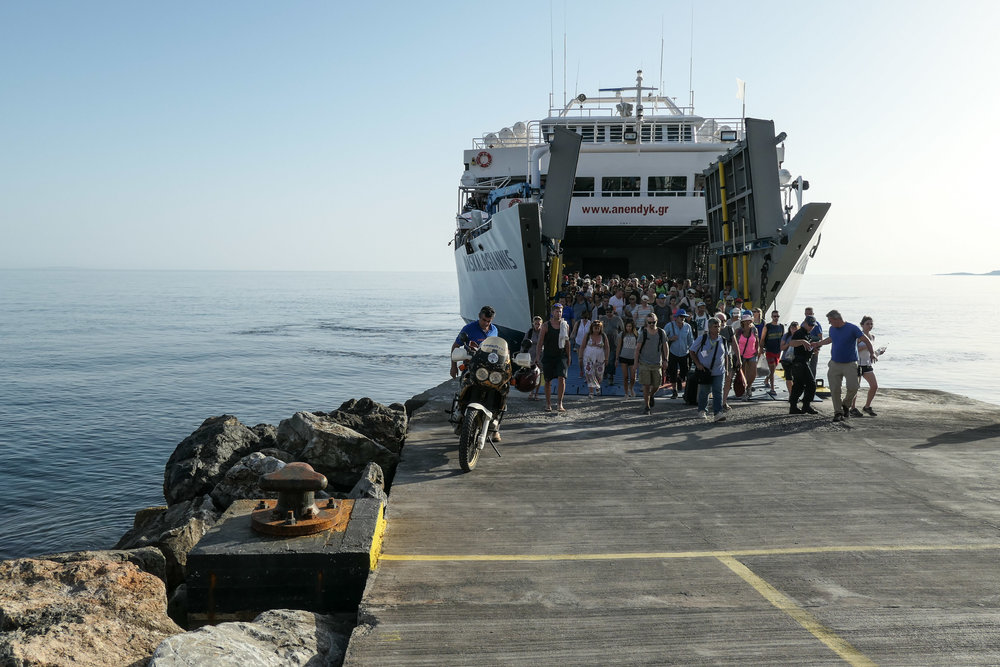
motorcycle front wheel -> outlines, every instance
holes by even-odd
[[[479,455],[478,441],[482,429],[486,428],[486,416],[478,410],[473,409],[467,411],[462,426],[459,444],[459,460],[462,470],[469,473],[476,465]]]

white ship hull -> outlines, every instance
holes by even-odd
[[[455,250],[455,256],[460,298],[460,314],[468,323],[476,319],[483,305],[491,305],[496,311],[494,322],[508,339],[513,333],[522,334],[529,328],[533,314],[529,311],[529,305],[524,256],[517,206],[500,211],[491,218],[489,226],[471,241],[473,252],[469,253],[465,244],[459,244]]]

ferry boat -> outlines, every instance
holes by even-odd
[[[519,122],[475,140],[464,152],[464,170],[459,188],[457,223],[453,241],[460,295],[460,314],[468,323],[476,319],[483,304],[496,308],[495,323],[505,337],[518,342],[536,314],[545,318],[567,272],[604,276],[662,274],[707,285],[714,298],[728,281],[746,302],[787,313],[810,258],[816,253],[829,203],[802,203],[808,182],[783,167],[785,133],[776,134],[772,120],[702,117],[644,85],[640,69],[634,86],[602,89],[597,97],[578,96],[540,120]],[[716,300],[706,299],[711,310]]]

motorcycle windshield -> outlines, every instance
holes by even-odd
[[[496,361],[489,359],[490,363],[505,365],[509,362],[509,350],[507,342],[503,338],[492,336],[484,339],[479,348],[480,353],[485,353],[488,357],[494,353],[498,356]]]

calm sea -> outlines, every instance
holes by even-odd
[[[0,559],[53,551],[111,547],[130,526],[135,510],[162,503],[162,468],[176,445],[209,416],[232,413],[248,425],[278,422],[300,410],[331,410],[350,398],[368,396],[383,403],[400,402],[447,378],[449,344],[462,323],[457,313],[458,295],[453,273],[159,272],[150,271],[0,270]],[[838,307],[850,322],[872,314],[879,343],[890,345],[877,370],[882,386],[944,389],[1000,404],[993,390],[1000,367],[998,328],[971,320],[1000,292],[1000,277],[854,277],[806,276],[794,311],[781,320],[799,319],[806,304],[821,314]]]

